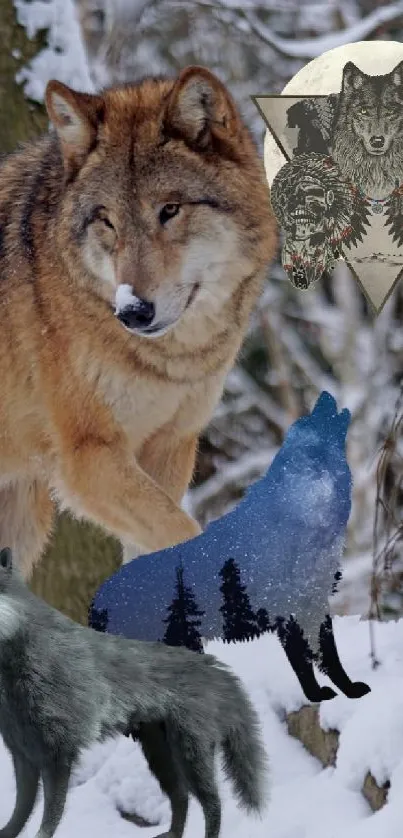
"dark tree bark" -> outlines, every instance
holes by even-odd
[[[39,104],[27,101],[21,86],[17,84],[15,77],[18,70],[34,57],[43,44],[43,34],[29,41],[24,29],[18,25],[12,0],[0,0],[0,112],[2,116],[0,123],[0,153],[7,153],[14,150],[18,143],[27,141],[47,129],[47,118],[44,108]]]

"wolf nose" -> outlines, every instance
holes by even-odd
[[[129,329],[144,329],[151,324],[155,316],[155,307],[154,303],[138,298],[135,304],[127,306],[117,314],[118,319]]]
[[[375,149],[380,149],[384,146],[385,140],[384,136],[380,135],[375,135],[370,138],[370,145]]]

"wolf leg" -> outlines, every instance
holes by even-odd
[[[132,560],[137,558],[142,555],[146,554],[148,551],[142,548],[138,545],[131,544],[133,543],[122,542],[122,564],[126,564]]]
[[[203,739],[204,731],[200,731],[200,737],[185,730],[178,734],[175,738],[175,753],[180,760],[181,768],[184,774],[191,793],[196,797],[202,807],[205,819],[205,838],[218,838],[221,824],[221,802],[215,777],[214,754],[214,747],[205,745]]]
[[[176,503],[180,503],[186,491],[191,480],[195,464],[196,452],[198,437],[194,436],[179,439],[173,432],[171,426],[165,426],[157,431],[143,446],[138,456],[139,464],[149,476],[171,496]]]
[[[370,687],[366,684],[362,682],[352,682],[342,666],[338,653],[333,632],[331,616],[327,615],[324,621],[321,625],[319,634],[320,648],[318,664],[320,668],[345,695],[350,698],[358,698],[370,692]]]
[[[322,687],[318,684],[313,667],[313,654],[306,639],[304,638],[303,633],[297,621],[293,617],[286,621],[282,618],[277,618],[276,623],[276,628],[278,636],[289,661],[300,683],[306,697],[309,701],[318,702],[336,697],[336,694],[331,688],[326,686]]]
[[[52,838],[62,818],[66,800],[71,770],[70,766],[66,764],[61,765],[55,759],[54,762],[46,764],[41,771],[44,790],[44,809],[42,821],[39,831],[35,838]]]
[[[0,491],[0,544],[11,548],[16,563],[25,578],[29,578],[35,564],[39,559],[51,530],[54,516],[54,504],[50,497],[48,488],[38,480],[28,481],[21,480],[16,483],[6,487]]]
[[[16,838],[24,827],[33,811],[36,801],[39,783],[39,769],[27,760],[23,755],[16,752],[12,752],[16,785],[16,798],[15,807],[10,819],[6,826],[0,829],[0,838]]]
[[[61,440],[59,473],[55,479],[55,487],[63,501],[78,514],[91,519],[118,537],[121,542],[145,545],[148,551],[157,551],[192,538],[200,533],[201,529],[197,522],[184,512],[167,492],[158,485],[140,466],[132,457],[126,440],[118,426],[110,425],[102,435],[100,431],[91,436],[87,431],[92,421],[95,428],[103,427],[105,420],[100,406],[96,417],[86,417],[85,427],[77,430],[77,418],[72,419],[67,404],[65,408],[64,427],[59,429]],[[63,408],[61,404],[58,411],[60,415]],[[103,479],[98,479],[101,472]]]
[[[176,439],[170,427],[162,427],[151,438],[146,441],[138,455],[138,463],[151,478],[163,489],[169,494],[176,503],[180,503],[192,478],[196,454],[197,436],[183,439]],[[122,564],[125,564],[141,555],[148,552],[139,545],[122,542]]]
[[[163,792],[168,796],[171,805],[172,815],[170,831],[161,835],[157,838],[182,838],[186,822],[188,806],[188,791],[184,785],[183,780],[179,772],[167,739],[164,725],[156,723],[140,725],[134,736],[139,740],[150,769],[158,781]]]

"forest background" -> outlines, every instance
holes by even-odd
[[[380,315],[375,319],[358,285],[345,269],[303,293],[292,288],[277,260],[271,269],[237,364],[227,380],[224,396],[201,440],[194,483],[186,498],[186,505],[203,526],[235,505],[249,485],[266,471],[283,440],[288,425],[311,408],[320,391],[328,390],[353,413],[348,439],[348,458],[354,477],[353,503],[340,590],[332,605],[334,613],[370,613],[383,619],[403,614],[403,459],[401,382],[403,375],[403,282],[399,282]],[[403,2],[384,3],[373,0],[242,0],[176,0],[14,0],[0,0],[0,152],[6,153],[49,126],[42,104],[45,83],[52,76],[83,90],[141,78],[152,73],[174,75],[184,66],[194,63],[207,65],[228,85],[263,153],[264,124],[251,99],[252,94],[278,93],[306,62],[337,45],[364,39],[403,40]],[[88,604],[100,582],[119,566],[119,544],[88,523],[73,521],[67,513],[60,514],[45,559],[35,572],[32,587],[54,605],[85,624]]]

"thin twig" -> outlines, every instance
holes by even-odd
[[[398,500],[401,484],[402,474],[395,474],[391,491],[387,492],[387,479],[393,464],[402,459],[397,449],[403,423],[403,385],[401,385],[400,392],[396,402],[394,414],[390,428],[381,447],[376,473],[376,497],[373,527],[373,559],[370,589],[370,602],[369,621],[371,656],[373,669],[378,665],[375,647],[373,620],[381,620],[380,594],[382,589],[382,582],[386,576],[391,574],[393,562],[396,555],[396,545],[403,537],[403,527],[398,515]]]

